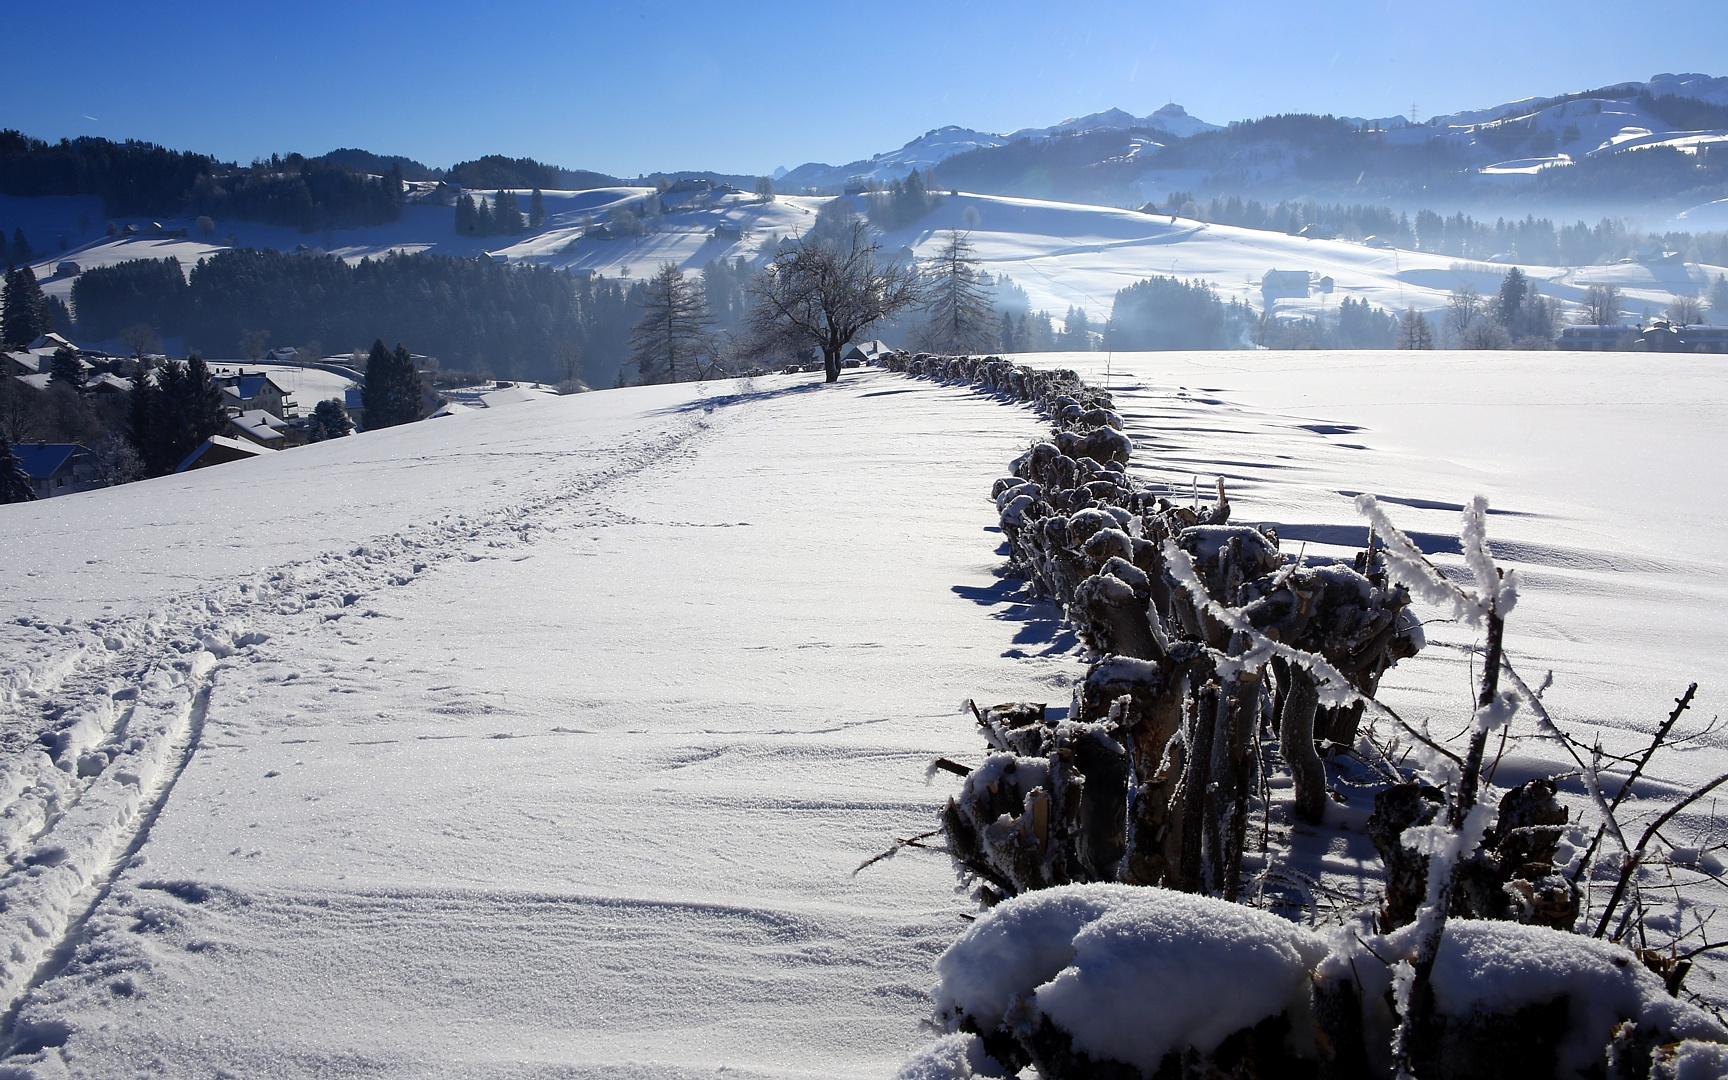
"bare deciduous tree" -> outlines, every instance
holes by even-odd
[[[775,255],[751,287],[755,303],[749,318],[753,350],[760,354],[778,348],[821,348],[828,383],[839,380],[841,350],[866,328],[919,302],[921,292],[915,267],[903,263],[878,261],[880,246],[870,238],[864,221],[855,220],[838,236],[825,241],[813,235]]]
[[[1666,307],[1665,315],[1673,323],[1684,326],[1697,324],[1704,322],[1705,312],[1704,305],[1699,298],[1691,296],[1678,296]]]
[[[1471,350],[1506,350],[1512,347],[1512,339],[1504,326],[1490,318],[1475,319],[1459,333],[1457,343],[1459,348]]]
[[[1453,289],[1448,300],[1445,323],[1449,339],[1458,343],[1472,324],[1484,316],[1485,306],[1481,296],[1475,288],[1466,282]]]
[[[1619,321],[1622,296],[1618,287],[1611,284],[1593,284],[1587,288],[1581,300],[1583,323],[1590,325],[1610,325]]]
[[[246,360],[257,361],[263,357],[270,335],[269,330],[243,330],[239,340],[239,347],[242,355]]]
[[[147,353],[153,352],[161,348],[160,340],[154,328],[147,324],[139,323],[124,328],[119,335],[121,340],[131,352],[134,358],[141,358]]]

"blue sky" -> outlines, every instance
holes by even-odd
[[[1445,112],[1686,70],[1727,75],[1728,5],[1719,0],[1625,3],[1500,0],[1184,3],[956,3],[892,0],[875,3],[443,3],[121,3],[104,0],[20,0],[7,11],[13,53],[39,58],[7,76],[0,94],[0,124],[46,139],[84,134],[137,138],[244,162],[273,151],[317,153],[343,145],[407,155],[435,166],[494,152],[619,174],[694,168],[757,174],[815,159],[837,164],[889,149],[945,123],[1004,131],[1116,106],[1141,115],[1173,100],[1213,123],[1294,110],[1370,116]]]

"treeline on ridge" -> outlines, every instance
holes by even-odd
[[[511,158],[501,155],[487,155],[477,159],[458,163],[445,172],[442,178],[466,189],[527,189],[578,190],[614,186],[620,183],[618,179],[601,173],[584,170],[570,170],[542,163],[530,158]]]
[[[1269,205],[1235,196],[1214,198],[1201,205],[1188,193],[1175,193],[1160,206],[1147,208],[1214,223],[1295,234],[1308,226],[1327,226],[1343,239],[1360,240],[1374,235],[1399,248],[1485,261],[1499,254],[1515,261],[1540,265],[1574,266],[1600,264],[1638,255],[1642,246],[1659,243],[1663,249],[1680,253],[1688,261],[1728,265],[1728,232],[1646,234],[1617,219],[1603,218],[1594,226],[1582,221],[1562,226],[1547,218],[1499,219],[1487,223],[1458,211],[1449,217],[1424,209],[1413,216],[1383,206],[1363,204],[1324,204],[1316,200],[1287,200]]]
[[[220,164],[207,155],[169,150],[147,142],[131,140],[119,144],[103,138],[83,137],[51,144],[10,129],[0,130],[0,193],[19,196],[93,195],[101,198],[109,215],[171,215],[180,211],[197,178],[216,171]]]
[[[164,336],[183,336],[187,348],[218,356],[232,352],[245,334],[267,329],[275,342],[320,342],[333,349],[360,347],[377,338],[411,343],[416,351],[436,356],[443,366],[549,381],[578,377],[592,385],[611,385],[636,313],[634,289],[612,279],[575,277],[547,268],[425,254],[391,254],[352,265],[328,255],[242,249],[203,258],[187,275],[175,260],[137,260],[85,271],[73,285],[73,308],[80,335],[108,340],[134,324],[147,323]],[[555,370],[557,357],[580,356],[580,371]]]
[[[244,168],[201,154],[173,151],[134,139],[121,143],[90,136],[51,144],[8,129],[0,132],[0,193],[27,197],[87,195],[102,198],[105,212],[113,216],[200,216],[258,221],[311,231],[390,222],[401,216],[403,174],[398,164],[373,177],[339,160],[274,155]]]

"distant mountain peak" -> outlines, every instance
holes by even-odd
[[[790,170],[777,169],[773,177],[777,183],[783,180],[789,189],[802,187],[835,188],[845,183],[872,180],[882,183],[903,178],[914,169],[924,172],[948,158],[977,149],[999,146],[1020,139],[1046,140],[1057,133],[1150,128],[1180,139],[1206,131],[1219,130],[1219,125],[1207,123],[1188,114],[1182,106],[1172,102],[1142,118],[1119,108],[1067,119],[1049,127],[1027,128],[1004,134],[984,132],[953,124],[935,128],[911,140],[897,150],[837,166],[812,161]]]
[[[1071,131],[1076,133],[1101,130],[1119,130],[1131,128],[1147,128],[1164,131],[1175,137],[1184,138],[1207,131],[1219,130],[1220,126],[1203,121],[1188,114],[1181,105],[1172,102],[1143,117],[1139,117],[1119,108],[1112,108],[1085,116],[1069,118],[1049,127],[1022,129],[1011,134],[1009,139],[1032,138],[1047,138],[1059,132]]]

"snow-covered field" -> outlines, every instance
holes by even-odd
[[[1315,284],[1305,298],[1274,294],[1272,304],[1280,314],[1323,315],[1350,297],[1390,310],[1441,310],[1456,287],[1467,283],[1485,295],[1495,293],[1510,265],[1465,263],[1448,256],[1301,237],[1091,205],[959,193],[911,226],[880,237],[888,253],[906,249],[923,258],[935,254],[952,228],[968,233],[984,270],[1009,277],[1026,292],[1033,310],[1045,309],[1058,318],[1073,304],[1099,320],[1108,318],[1117,290],[1152,275],[1205,279],[1224,296],[1250,302],[1258,312],[1268,305],[1260,283],[1267,270],[1308,271]],[[453,233],[453,210],[427,205],[408,206],[400,222],[310,236],[271,226],[221,223],[218,232],[239,244],[292,250],[303,243],[353,261],[395,250],[473,256],[489,251],[509,260],[613,277],[646,279],[668,260],[693,273],[714,259],[757,258],[766,239],[802,235],[828,198],[784,196],[763,204],[753,196],[725,195],[698,207],[686,201],[659,219],[658,230],[640,238],[582,239],[585,219],[604,222],[612,208],[638,207],[653,189],[615,188],[546,194],[548,217],[544,230],[520,237],[466,238]],[[1591,284],[1614,284],[1623,291],[1623,309],[1634,316],[1659,315],[1676,296],[1703,296],[1724,268],[1703,263],[1632,263],[1579,267],[1522,266],[1538,293],[1576,303]],[[64,255],[44,256],[35,268],[46,293],[69,299],[73,278],[51,276],[63,257],[87,268],[138,258],[177,257],[186,269],[224,245],[190,238],[93,238]],[[76,200],[0,198],[0,222],[52,214],[52,223],[74,215]],[[100,211],[95,200],[84,200],[86,214]],[[1332,278],[1332,292],[1320,291],[1321,278]]]
[[[978,753],[962,697],[1065,703],[1083,659],[1053,612],[1001,580],[989,484],[1044,426],[1032,412],[951,387],[865,370],[827,388],[810,376],[607,391],[437,419],[225,467],[0,510],[0,707],[12,754],[0,771],[10,868],[0,879],[0,984],[15,1003],[19,1076],[885,1076],[921,1042],[933,959],[966,925],[944,854],[913,849],[852,874],[893,839],[929,830],[954,778],[923,779],[930,758]],[[1711,358],[1643,355],[1230,353],[1036,356],[1110,385],[1137,445],[1135,471],[1180,493],[1223,474],[1241,521],[1278,521],[1286,549],[1340,555],[1363,535],[1346,493],[1373,490],[1431,546],[1456,531],[1456,505],[1483,491],[1501,556],[1526,574],[1507,649],[1527,679],[1555,670],[1549,709],[1575,732],[1617,744],[1653,727],[1688,680],[1700,681],[1698,717],[1722,711],[1724,428],[1728,405]],[[1428,651],[1396,668],[1383,693],[1406,716],[1448,735],[1469,715],[1468,635],[1436,623]],[[1671,782],[1718,773],[1728,755],[1714,734],[1678,755]],[[1555,757],[1544,744],[1515,740],[1501,768],[1520,775]],[[1328,856],[1330,874],[1347,881],[1366,843],[1347,841]]]

